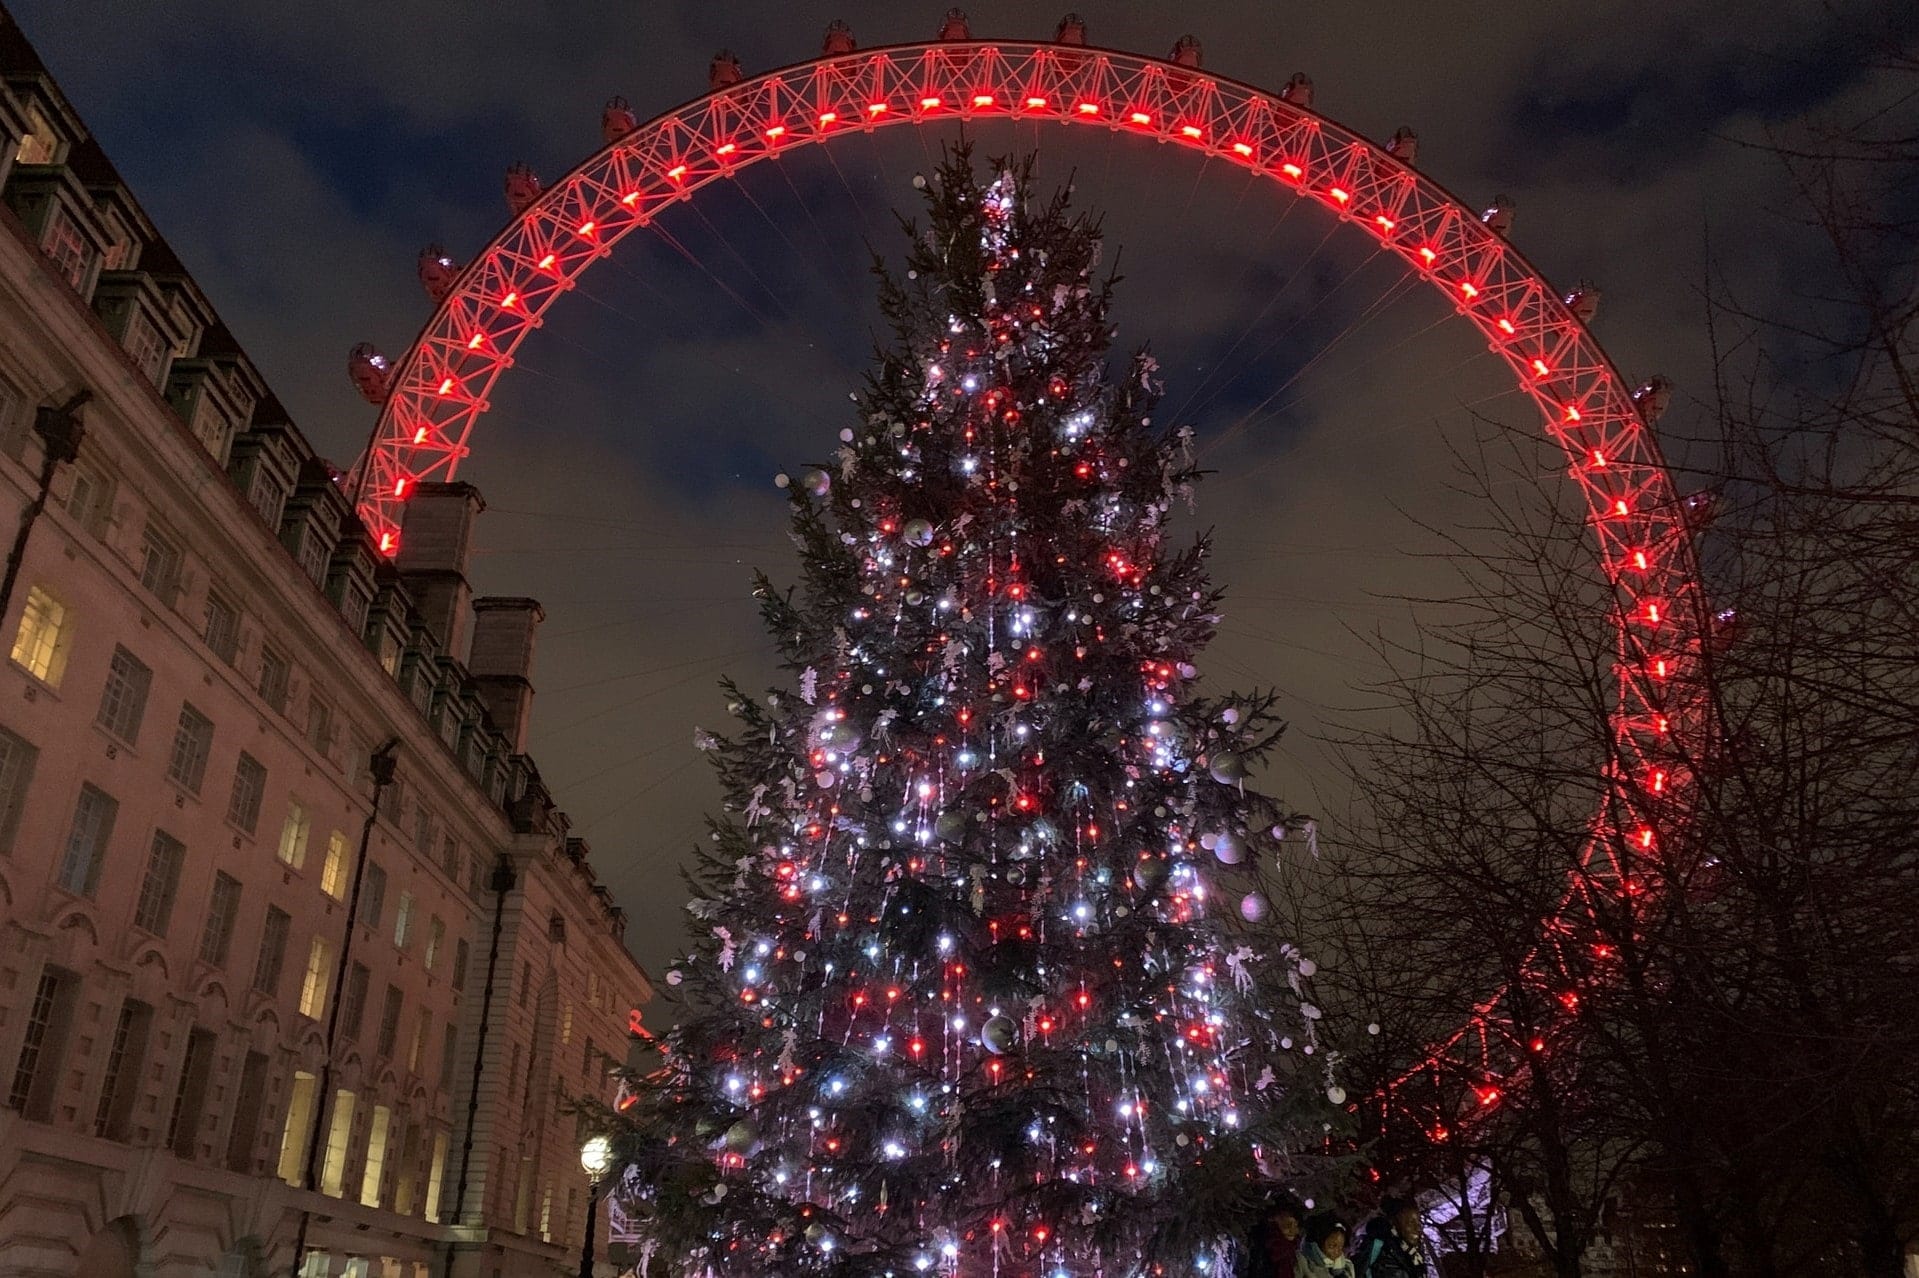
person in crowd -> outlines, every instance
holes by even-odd
[[[1354,1258],[1358,1278],[1427,1278],[1429,1270],[1422,1222],[1417,1207],[1410,1197],[1388,1197],[1382,1204],[1379,1214],[1368,1223],[1363,1239]]]
[[[1347,1254],[1348,1230],[1330,1213],[1321,1213],[1309,1219],[1304,1225],[1304,1239],[1297,1254],[1295,1278],[1355,1278],[1355,1264]]]
[[[1240,1278],[1294,1278],[1297,1252],[1302,1238],[1303,1207],[1288,1195],[1280,1195],[1271,1200],[1252,1230],[1240,1270]]]

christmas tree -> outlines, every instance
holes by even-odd
[[[1199,696],[1192,662],[1214,633],[1220,596],[1205,576],[1206,541],[1172,549],[1167,521],[1194,481],[1187,431],[1154,425],[1155,363],[1142,351],[1115,382],[1106,369],[1112,280],[1099,281],[1100,229],[1062,194],[1036,199],[1028,160],[983,183],[962,148],[924,185],[928,223],[913,239],[903,276],[876,266],[891,345],[880,351],[835,461],[789,484],[803,578],[788,592],[759,581],[763,615],[794,682],[757,700],[727,687],[738,728],[726,741],[703,733],[728,797],[694,880],[698,949],[666,975],[683,1005],[660,1071],[640,1079],[615,1123],[623,1209],[640,1223],[649,1265],[711,1275],[1124,1275],[1223,1272],[1249,1205],[1319,1123],[1300,1117],[1327,1084],[1293,1087],[1316,1013],[1298,1000],[1300,959],[1290,948],[1248,942],[1267,902],[1247,881],[1227,889],[1283,831],[1283,814],[1243,780],[1280,734],[1271,695]],[[1262,947],[1291,967],[1256,1000],[1251,965]]]

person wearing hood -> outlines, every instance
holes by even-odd
[[[1348,1230],[1328,1213],[1311,1218],[1306,1224],[1304,1241],[1299,1249],[1296,1260],[1295,1278],[1355,1278],[1355,1265],[1346,1254]]]

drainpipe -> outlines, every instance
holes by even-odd
[[[75,462],[85,433],[77,411],[91,399],[91,392],[84,388],[77,391],[61,407],[42,406],[37,409],[33,430],[42,438],[44,448],[36,495],[24,512],[5,566],[4,579],[0,581],[0,617],[9,608],[32,528],[44,511],[58,465]]]
[[[333,1073],[335,1051],[344,991],[357,924],[361,895],[370,842],[378,817],[381,798],[394,779],[399,740],[396,736],[374,751],[369,762],[374,786],[372,803],[364,822],[352,875],[343,937],[332,985],[321,1072],[318,1083],[300,1188],[313,1193]],[[291,1278],[300,1278],[305,1259],[311,1210],[304,1199],[295,1244]]]
[[[503,853],[497,860],[489,885],[496,897],[489,953],[476,1041],[463,1140],[451,1216],[441,1212],[441,1224],[458,1225],[463,1218],[484,1060],[503,931],[503,921],[507,895],[515,888],[517,880],[510,857]],[[455,1257],[455,1241],[448,1239],[443,1275],[451,1278]]]

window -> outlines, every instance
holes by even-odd
[[[203,391],[193,413],[191,424],[192,433],[218,462],[224,464],[228,448],[230,424],[226,416],[207,394]]]
[[[249,499],[269,529],[277,532],[283,517],[287,491],[263,463],[256,466],[249,489]]]
[[[347,890],[347,862],[348,848],[346,836],[342,831],[335,830],[330,833],[320,881],[321,890],[337,901],[344,901]]]
[[[183,566],[183,553],[178,543],[150,521],[143,532],[141,579],[143,586],[170,607],[174,603],[181,581]]]
[[[22,738],[0,727],[0,853],[11,853],[28,790],[31,784],[38,754],[38,750]]]
[[[190,792],[198,794],[202,786],[210,754],[213,731],[213,723],[189,703],[183,703],[170,756],[167,774],[169,778]]]
[[[134,918],[135,926],[158,936],[166,935],[176,897],[185,850],[184,845],[163,831],[156,830]]]
[[[367,1137],[367,1148],[359,1200],[362,1206],[376,1207],[380,1205],[381,1182],[383,1178],[392,1113],[387,1106],[375,1105]]]
[[[402,644],[400,639],[390,631],[383,630],[380,637],[378,651],[379,662],[389,677],[397,678],[402,654]]]
[[[371,928],[378,928],[382,914],[387,877],[385,869],[369,859],[365,867],[360,901],[359,922]]]
[[[189,1161],[195,1158],[217,1038],[213,1032],[196,1027],[189,1032],[180,1078],[169,1121],[166,1143],[178,1157]]]
[[[256,831],[266,780],[266,768],[246,752],[242,752],[238,760],[227,815],[228,820],[250,834]]]
[[[69,615],[65,606],[43,587],[36,585],[30,587],[11,656],[13,661],[43,683],[57,688],[64,673],[67,649],[70,641]]]
[[[403,951],[410,941],[413,906],[412,893],[403,891],[399,897],[396,909],[394,933],[394,945]]]
[[[227,1170],[246,1174],[254,1172],[253,1157],[265,1101],[269,1057],[264,1053],[250,1051],[245,1054],[232,1126],[229,1133],[226,1161]]]
[[[448,1092],[451,1086],[458,1045],[458,1023],[450,1021],[444,1028],[443,1035],[442,1055],[440,1061],[438,1086],[442,1093]]]
[[[320,536],[317,529],[310,524],[303,531],[297,561],[310,579],[317,584],[324,581],[331,554],[331,548]]]
[[[123,1141],[126,1137],[134,1100],[138,1091],[152,1019],[152,1007],[137,1000],[127,999],[123,1003],[115,1024],[94,1121],[94,1135]]]
[[[262,936],[251,985],[254,990],[270,997],[275,996],[283,967],[290,925],[290,915],[276,907],[268,906]]]
[[[48,165],[54,163],[59,151],[60,143],[59,136],[38,105],[29,104],[26,109],[28,127],[16,151],[15,160],[22,165]]]
[[[148,381],[157,387],[163,386],[166,367],[171,354],[170,347],[151,320],[144,312],[136,308],[130,314],[122,338],[122,346],[132,363],[144,374]]]
[[[539,1224],[539,1231],[542,1242],[549,1243],[553,1242],[552,1223],[552,1211],[554,1188],[550,1174],[543,1182]]]
[[[446,873],[457,885],[460,881],[463,856],[459,843],[453,833],[448,832],[443,836],[440,856],[442,867]]]
[[[96,721],[101,726],[130,745],[135,743],[142,720],[152,677],[152,671],[123,647],[115,646]]]
[[[306,741],[321,755],[330,757],[334,736],[332,710],[326,702],[316,696],[309,699],[306,728]]]
[[[433,972],[437,964],[443,947],[445,936],[445,924],[437,914],[430,917],[426,944],[423,956],[423,967],[429,973]]]
[[[563,1004],[561,1019],[561,1041],[562,1045],[570,1044],[574,1016],[572,1003],[568,1001]]]
[[[49,965],[42,972],[28,1010],[22,1043],[8,1097],[8,1107],[26,1114],[30,1118],[45,1118],[51,1108],[51,1101],[58,1079],[60,1059],[64,1046],[64,1027],[71,1021],[66,1013],[72,1000],[73,977],[62,969]]]
[[[239,614],[236,607],[218,594],[210,592],[207,597],[202,635],[209,649],[231,666],[237,656],[240,630]]]
[[[588,1076],[590,1080],[594,1070],[594,1065],[597,1052],[591,1036],[584,1040],[582,1058],[582,1072]]]
[[[313,1110],[317,1081],[313,1074],[305,1071],[295,1071],[288,1103],[277,1169],[278,1178],[291,1186],[300,1187],[314,1115]]]
[[[444,1173],[448,1147],[448,1137],[443,1131],[435,1134],[426,1192],[426,1202],[429,1219],[440,1220],[442,1215],[440,1199],[444,1183]]]
[[[329,1196],[340,1197],[343,1191],[344,1174],[356,1098],[354,1092],[340,1088],[335,1095],[333,1112],[324,1154],[320,1190]]]
[[[418,1074],[424,1055],[425,1047],[430,1035],[431,1025],[431,1016],[429,1011],[424,1008],[420,1010],[409,1048],[407,1062],[408,1073]]]
[[[341,1016],[341,1033],[350,1040],[357,1040],[362,1027],[370,976],[369,968],[355,961],[351,967],[342,997]]]
[[[262,645],[261,670],[257,689],[262,698],[276,712],[284,713],[290,684],[291,667],[287,659],[273,648]]]
[[[297,801],[290,800],[279,843],[277,856],[281,862],[295,869],[303,868],[309,836],[310,824],[308,815],[304,807]]]
[[[416,807],[415,834],[415,848],[422,856],[430,856],[434,850],[435,842],[436,825],[432,811],[422,802]]]
[[[96,536],[103,534],[110,518],[115,484],[111,477],[89,460],[83,458],[71,467],[68,492],[65,502],[65,509],[75,522]]]
[[[462,991],[465,985],[469,956],[469,945],[466,939],[456,939],[454,959],[449,983],[454,991]]]
[[[44,253],[76,292],[86,292],[93,265],[94,252],[81,229],[67,209],[56,205],[50,213],[41,246]]]
[[[343,585],[340,603],[340,611],[343,619],[356,637],[363,636],[367,627],[371,598],[365,587],[353,581],[349,581]]]
[[[238,881],[224,872],[216,872],[210,895],[208,912],[202,935],[198,956],[201,961],[220,968],[226,963],[237,916],[241,887]]]
[[[299,1005],[300,1014],[317,1021],[324,1013],[331,976],[329,948],[323,938],[317,936],[312,939],[301,990]]]
[[[96,889],[101,865],[117,814],[118,802],[91,784],[83,784],[76,808],[72,828],[59,871],[58,882],[65,890],[90,897]]]
[[[397,1044],[397,1037],[403,1004],[403,994],[399,988],[389,984],[386,989],[376,1050],[376,1054],[383,1059],[391,1059]]]

